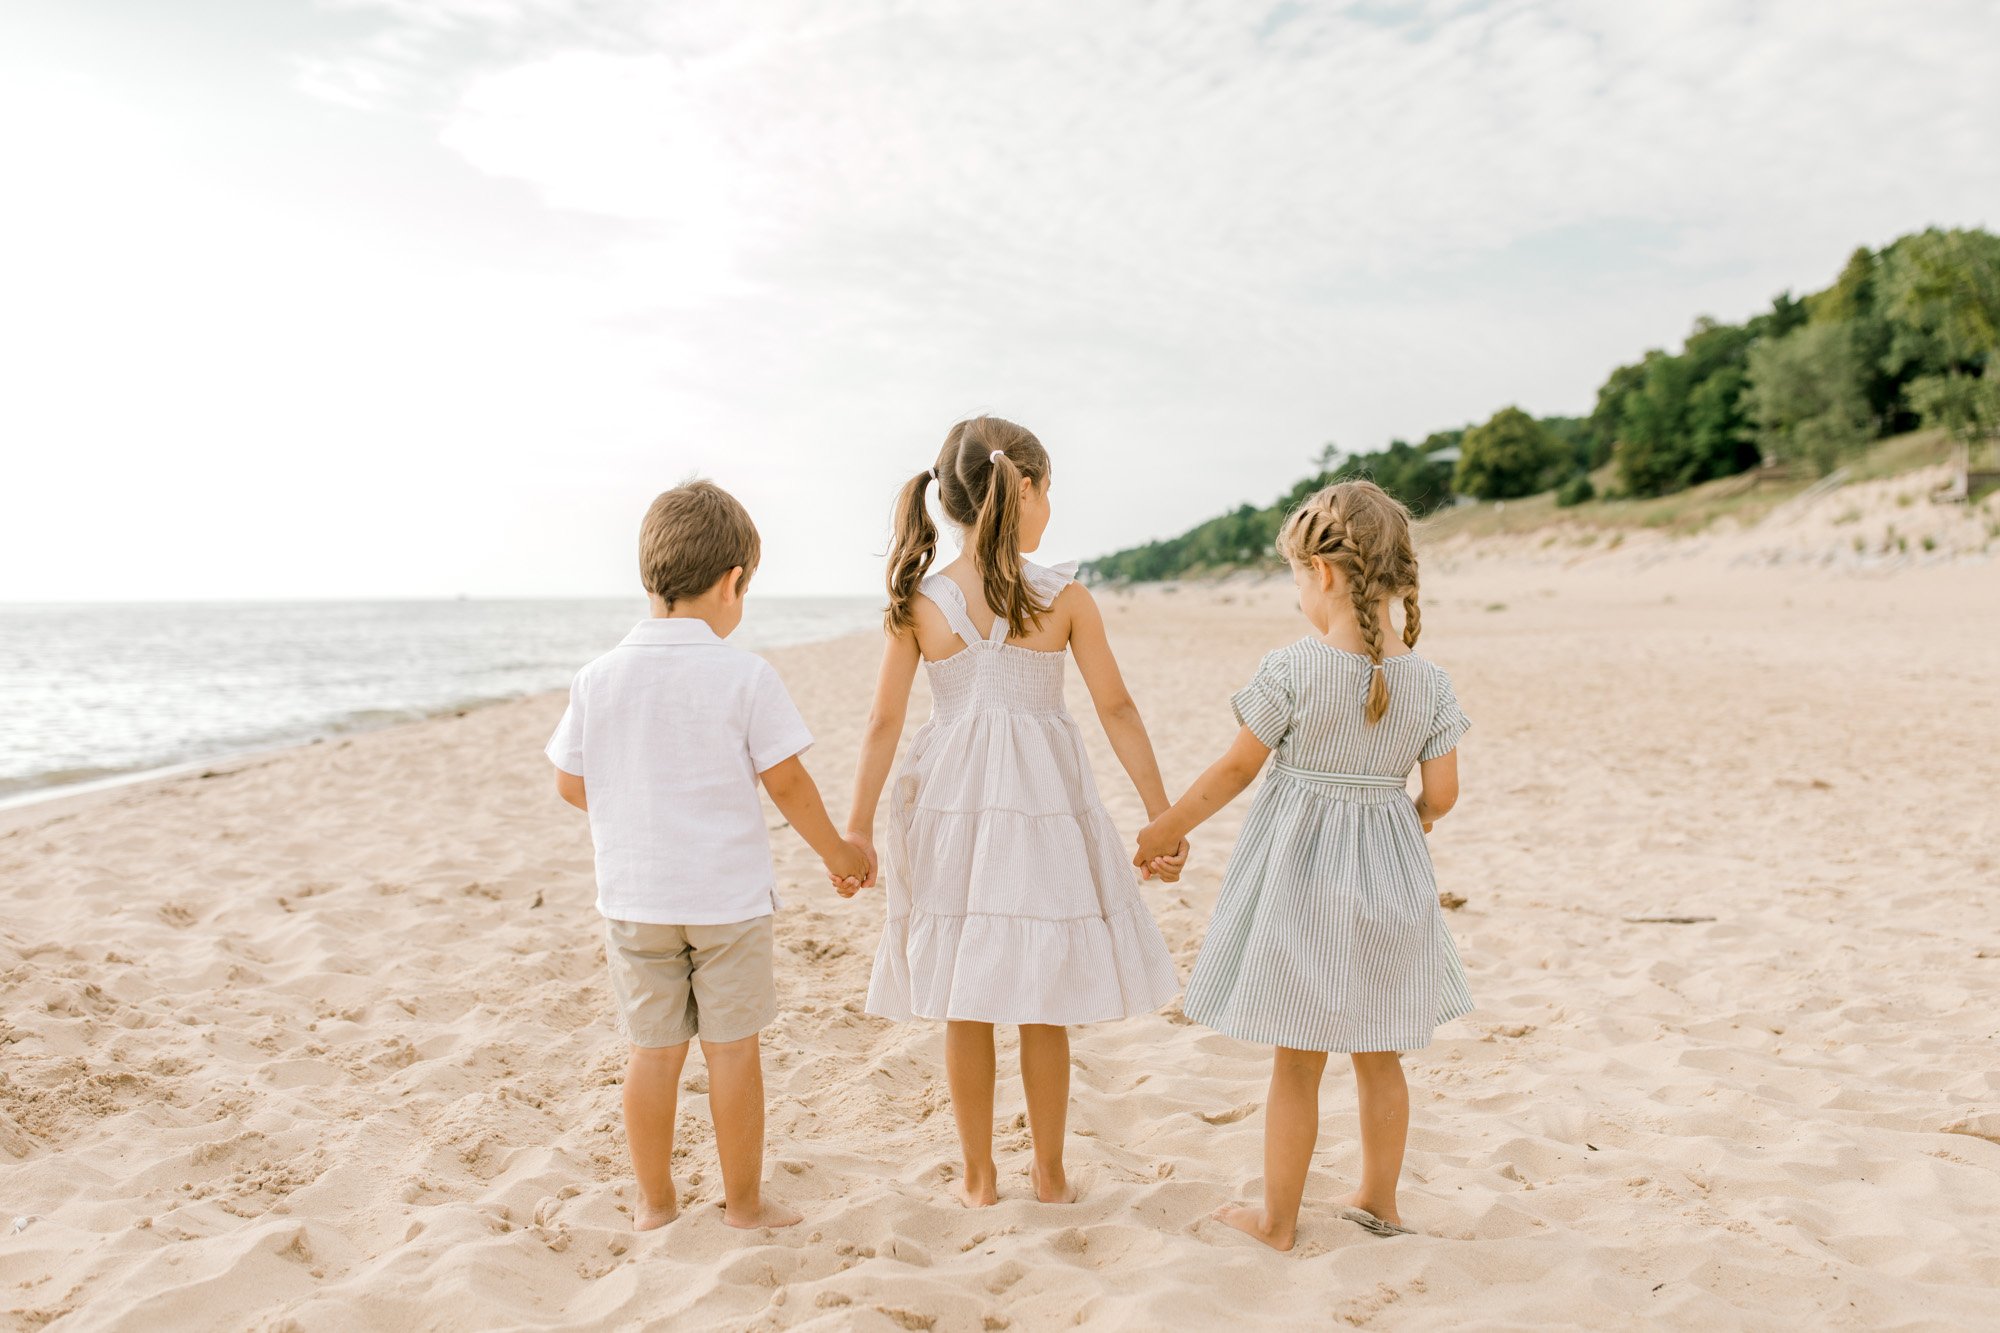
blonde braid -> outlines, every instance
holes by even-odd
[[[1405,614],[1403,642],[1413,648],[1422,625],[1417,600],[1417,566],[1410,538],[1408,510],[1371,482],[1353,481],[1329,485],[1310,497],[1287,520],[1279,535],[1279,552],[1292,562],[1304,564],[1315,558],[1337,566],[1343,574],[1370,663],[1370,678],[1365,711],[1366,722],[1373,724],[1386,715],[1389,697],[1383,650],[1385,626],[1379,605],[1387,598],[1401,592]]]

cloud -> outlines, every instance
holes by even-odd
[[[1860,0],[1334,3],[902,0],[338,0],[289,25],[280,51],[211,33],[204,59],[242,62],[240,78],[206,86],[163,51],[151,86],[0,84],[12,137],[0,150],[12,193],[0,338],[25,387],[0,402],[0,435],[36,440],[33,500],[0,524],[0,563],[46,589],[36,551],[81,530],[124,534],[60,587],[86,591],[139,574],[147,591],[268,592],[294,578],[240,559],[243,526],[275,488],[297,509],[287,528],[332,535],[301,554],[316,592],[622,589],[633,500],[696,468],[743,488],[771,542],[767,588],[826,590],[874,587],[887,499],[957,415],[986,408],[1020,417],[1051,445],[1062,481],[1050,554],[1086,554],[1170,531],[1240,500],[1269,500],[1328,437],[1357,448],[1482,417],[1512,401],[1538,412],[1581,411],[1610,367],[1675,338],[1698,312],[1741,318],[1779,291],[1827,282],[1849,249],[1928,224],[1995,222],[2000,10],[1976,0],[1931,0],[1919,12]],[[586,531],[539,519],[551,497],[596,517]],[[263,70],[279,55],[294,61],[296,90],[274,95]],[[362,513],[378,540],[343,542]]]

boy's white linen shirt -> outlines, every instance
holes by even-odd
[[[727,924],[769,914],[779,906],[758,775],[811,746],[812,738],[775,669],[760,656],[729,646],[698,618],[650,618],[637,625],[615,649],[585,666],[573,680],[568,707],[544,751],[557,768],[583,778],[595,851],[599,911],[608,919],[670,925]]]

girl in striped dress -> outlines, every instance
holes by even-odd
[[[1433,1027],[1473,1008],[1461,965],[1443,918],[1424,837],[1457,797],[1455,746],[1469,726],[1444,670],[1412,651],[1419,629],[1417,568],[1405,509],[1373,483],[1353,480],[1323,488],[1288,518],[1278,538],[1314,634],[1266,656],[1253,680],[1231,700],[1242,729],[1226,754],[1140,836],[1135,864],[1144,867],[1242,792],[1276,753],[1230,859],[1220,897],[1182,1002],[1187,1016],[1235,1038],[1276,1047],[1267,1106],[1263,1202],[1219,1208],[1215,1217],[1280,1250],[1290,1250],[1319,1125],[1318,1089],[1329,1052],[1350,1054],[1357,1080],[1363,1162],[1359,1187],[1339,1203],[1340,1215],[1379,1235],[1404,1234],[1395,1196],[1407,1134],[1408,1094],[1398,1053],[1430,1044]],[[1401,643],[1387,643],[1392,603],[1399,598],[1405,612]],[[1404,788],[1413,765],[1421,769],[1421,793],[1413,802]]]

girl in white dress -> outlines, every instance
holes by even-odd
[[[917,474],[900,492],[888,575],[887,644],[861,754],[847,836],[868,851],[874,883],[876,810],[894,760],[918,663],[926,666],[933,695],[933,716],[916,733],[889,793],[881,843],[888,912],[867,1000],[868,1012],[898,1020],[945,1020],[947,1076],[964,1160],[962,1200],[979,1207],[998,1199],[992,1137],[995,1071],[994,1024],[1019,1024],[1021,1069],[1034,1148],[1033,1188],[1044,1203],[1073,1199],[1062,1165],[1069,1080],[1068,1025],[1126,1017],[1160,1008],[1178,987],[1159,929],[1141,899],[1118,832],[1095,790],[1080,730],[1062,702],[1065,649],[1073,652],[1111,745],[1152,819],[1169,805],[1150,741],[1112,654],[1098,606],[1068,572],[1027,563],[1050,517],[1048,454],[1030,431],[999,418],[979,417],[953,426],[933,468]],[[944,515],[962,531],[962,553],[932,573],[938,538],[925,501],[933,483]],[[1188,850],[1179,845],[1149,863],[1148,873],[1175,880]]]

